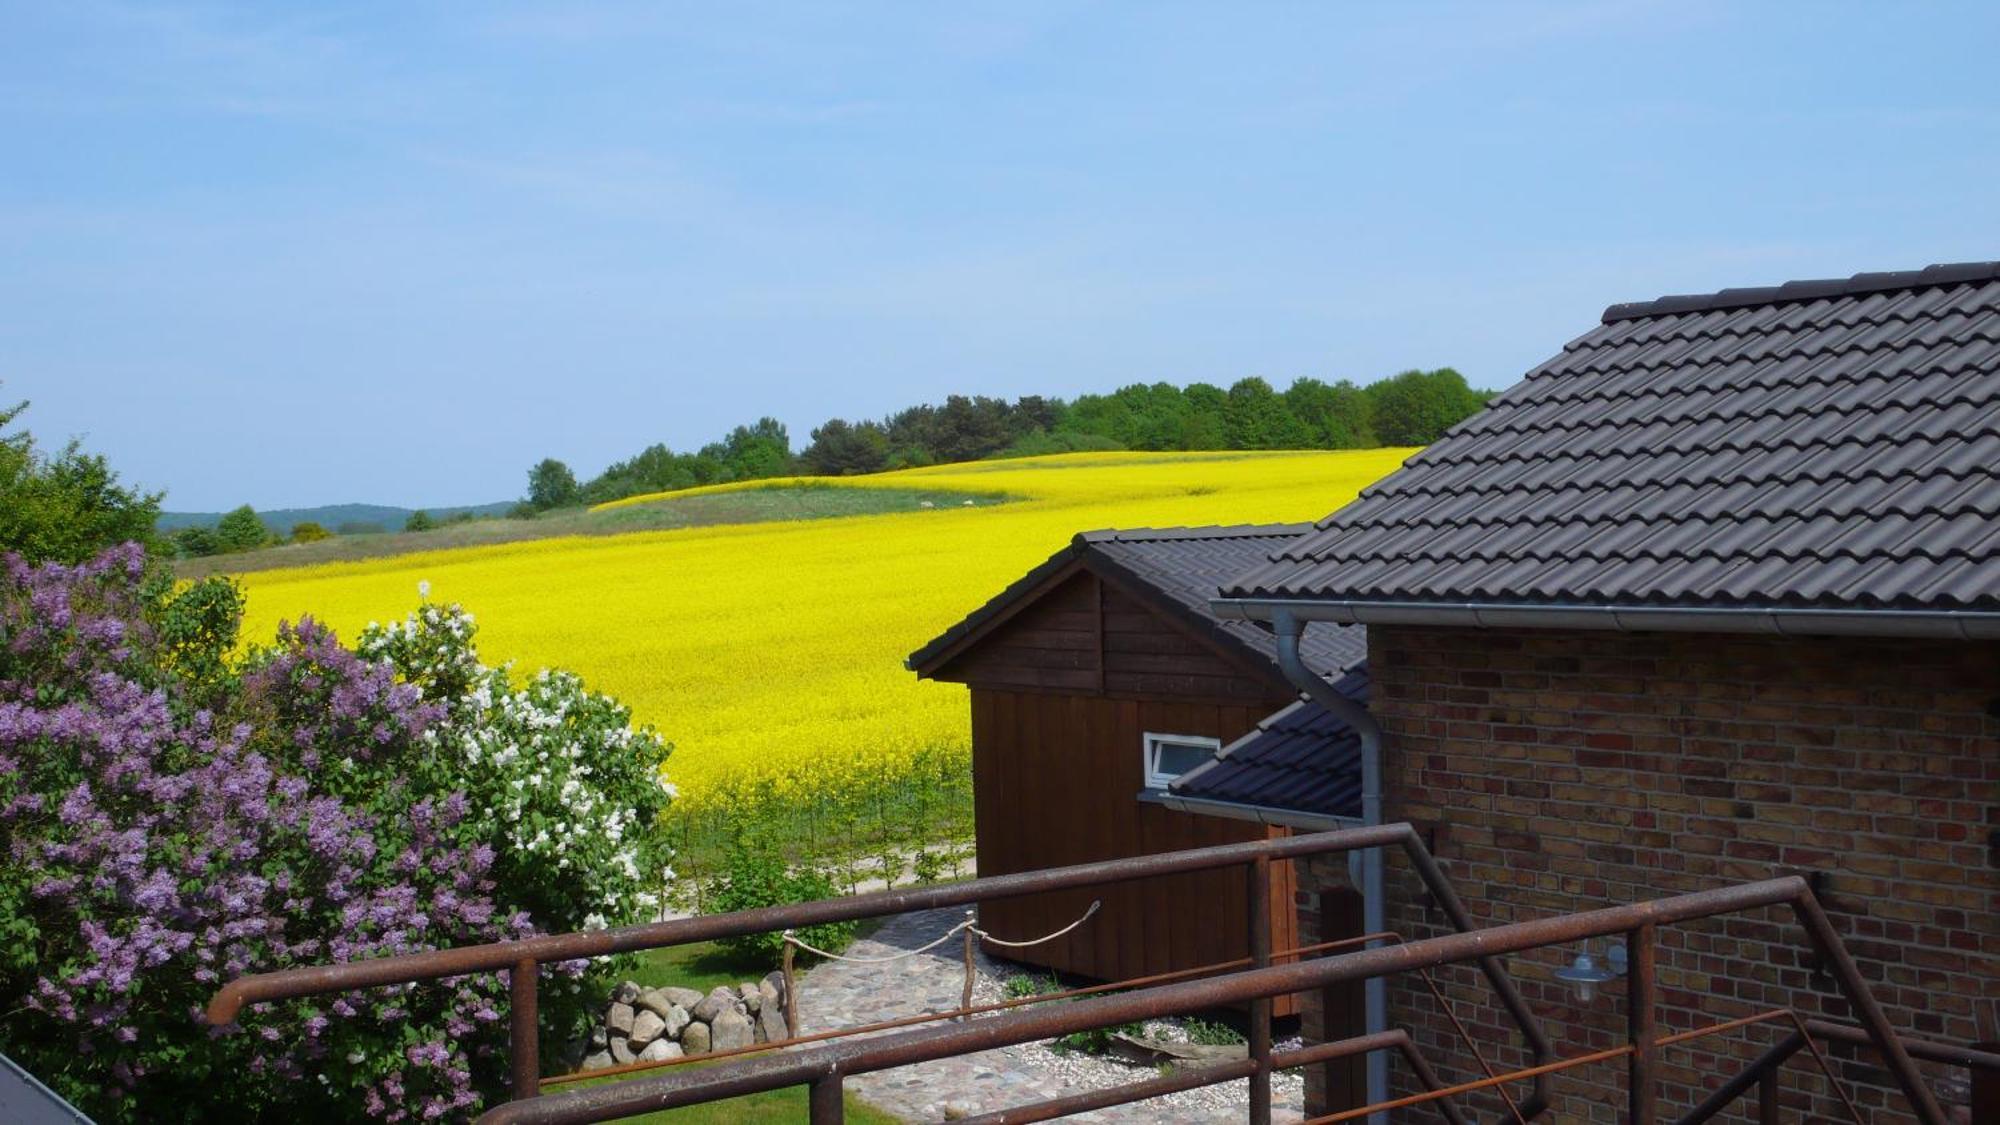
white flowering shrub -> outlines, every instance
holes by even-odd
[[[391,661],[400,676],[446,713],[425,732],[435,790],[464,792],[470,809],[461,826],[467,845],[493,844],[496,897],[512,909],[524,911],[543,932],[579,930],[653,919],[673,872],[661,816],[675,792],[662,769],[671,747],[649,728],[633,728],[629,709],[607,696],[589,691],[574,673],[544,670],[517,684],[507,667],[487,667],[477,657],[474,616],[458,606],[426,603],[402,621],[368,626],[356,647],[363,658]]]

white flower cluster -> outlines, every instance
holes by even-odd
[[[536,919],[546,928],[570,929],[594,919],[634,920],[658,907],[658,892],[672,876],[657,816],[677,792],[661,768],[669,748],[649,730],[633,730],[628,711],[614,700],[587,690],[579,676],[546,669],[517,687],[506,667],[490,668],[477,661],[472,616],[455,605],[425,604],[403,621],[368,628],[359,647],[365,656],[393,660],[402,676],[447,709],[448,718],[426,733],[437,764],[472,801],[472,817],[491,823],[505,860],[548,877],[536,880],[543,888],[557,887],[568,902],[567,917]]]

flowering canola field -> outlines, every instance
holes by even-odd
[[[826,519],[533,541],[247,574],[248,636],[270,636],[278,621],[310,613],[351,639],[365,623],[406,614],[426,580],[433,599],[460,602],[477,615],[484,658],[578,671],[592,688],[614,694],[677,746],[669,763],[683,815],[748,811],[749,805],[823,798],[867,778],[880,781],[914,769],[962,768],[970,745],[968,708],[963,687],[919,681],[901,665],[904,656],[1059,548],[1080,529],[1317,520],[1399,465],[1411,450],[1178,454],[1096,453],[940,466],[855,478],[813,478],[833,487],[947,489],[965,492],[975,505]],[[770,487],[801,483],[793,478],[716,488]],[[659,500],[634,496],[620,506]]]

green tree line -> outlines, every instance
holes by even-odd
[[[877,420],[832,418],[812,431],[806,447],[794,453],[784,424],[767,417],[733,430],[722,440],[683,454],[659,443],[583,482],[560,460],[546,459],[532,468],[521,514],[702,485],[791,474],[850,475],[949,462],[1079,451],[1142,450],[1155,451],[1310,449],[1344,449],[1426,445],[1484,406],[1494,392],[1473,389],[1455,369],[1441,368],[1429,371],[1411,370],[1366,386],[1301,377],[1281,392],[1262,378],[1244,378],[1225,389],[1211,384],[1138,383],[1069,400],[1028,395],[1008,401],[986,396],[949,395],[943,403],[914,405]]]

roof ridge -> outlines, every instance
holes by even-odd
[[[1653,300],[1614,304],[1606,308],[1600,320],[1604,324],[1647,317],[1713,311],[1759,305],[1791,303],[1888,291],[1961,285],[2000,279],[2000,261],[1933,264],[1921,270],[1858,273],[1846,278],[1795,280],[1775,286],[1725,289],[1710,293],[1663,296]]]
[[[1188,527],[1101,529],[1079,532],[1072,541],[1081,544],[1091,544],[1111,542],[1126,542],[1260,538],[1304,535],[1315,528],[1312,522],[1254,524],[1212,525]]]

